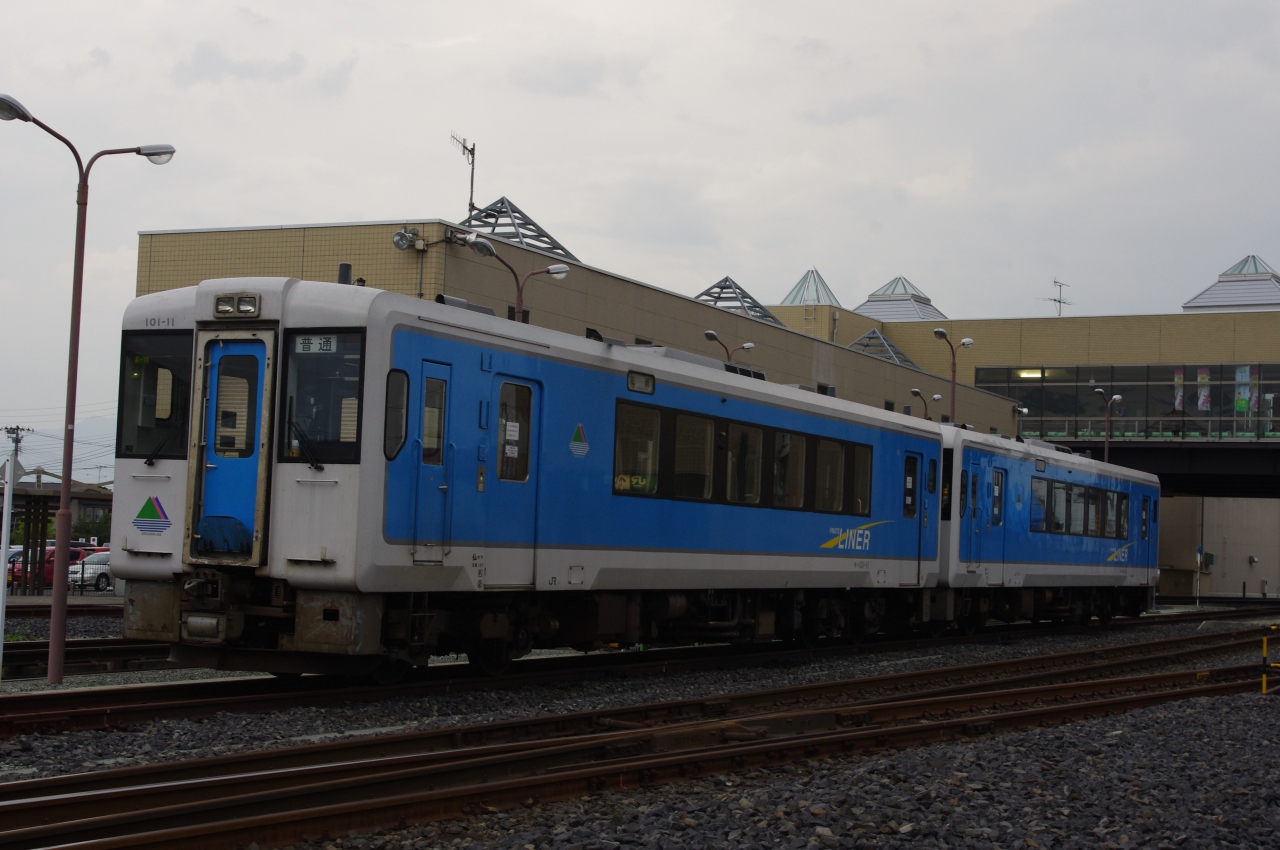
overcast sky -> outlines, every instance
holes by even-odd
[[[908,277],[951,317],[1051,315],[1054,276],[1070,284],[1068,315],[1174,311],[1247,253],[1280,264],[1277,227],[1280,7],[1265,2],[698,3],[347,3],[37,2],[6,2],[0,87],[88,152],[162,141],[179,149],[173,163],[158,168],[134,156],[108,159],[95,168],[91,191],[81,390],[86,439],[110,444],[120,313],[134,291],[138,230],[466,216],[467,168],[449,141],[451,130],[478,142],[477,203],[507,195],[588,264],[691,295],[729,273],[764,303],[776,303],[812,264],[848,308],[897,274]],[[73,242],[75,171],[67,150],[31,124],[0,123],[0,420],[59,433]],[[43,438],[29,459],[56,467],[57,445]],[[86,446],[84,467],[110,463],[110,450]]]

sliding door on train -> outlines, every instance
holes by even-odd
[[[926,507],[922,505],[921,494],[922,489],[920,480],[923,467],[923,456],[914,452],[906,452],[904,460],[903,491],[903,518],[910,530],[909,535],[914,542],[914,566],[903,571],[899,582],[904,585],[918,585],[921,580],[921,557],[923,541],[923,514]]]
[[[452,525],[450,483],[453,462],[451,437],[448,421],[451,411],[450,396],[451,366],[441,363],[422,360],[421,368],[422,406],[421,431],[415,441],[419,452],[417,470],[416,501],[414,516],[414,560],[418,563],[441,563],[450,550]]]
[[[970,457],[967,469],[967,501],[969,509],[962,525],[962,532],[967,540],[967,570],[972,573],[984,573],[986,585],[1000,586],[1005,583],[1004,569],[1005,551],[1005,497],[1007,470],[992,465],[992,458],[974,454]]]
[[[496,414],[496,450],[494,479],[488,483],[485,499],[489,527],[485,587],[533,587],[534,581],[538,482],[540,386],[536,382],[499,375],[494,381],[491,405]]]

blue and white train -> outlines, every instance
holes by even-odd
[[[436,654],[463,652],[491,671],[536,647],[855,638],[882,630],[975,628],[988,619],[1079,619],[1141,613],[1151,601],[1156,577],[1159,488],[1154,477],[1023,442],[946,426],[759,380],[760,374],[674,349],[573,336],[379,290],[278,278],[223,279],[137,298],[123,319],[112,570],[126,581],[125,635],[169,641],[184,660],[231,669],[397,673]]]

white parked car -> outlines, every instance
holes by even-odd
[[[83,588],[92,586],[96,591],[105,592],[113,585],[113,578],[110,572],[110,551],[104,551],[88,555],[81,561],[69,566],[69,583],[78,584]]]

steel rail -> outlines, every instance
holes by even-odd
[[[123,608],[122,604],[100,603],[68,604],[66,618],[105,617],[118,619],[123,617]],[[50,619],[52,606],[48,604],[33,604],[18,602],[11,596],[6,607],[6,618],[11,619]]]
[[[172,668],[178,666],[169,661],[169,648],[167,643],[116,638],[99,639],[69,639],[65,646],[65,658],[66,672],[83,674]],[[3,679],[43,678],[47,665],[48,641],[13,641],[6,644],[3,665]]]

